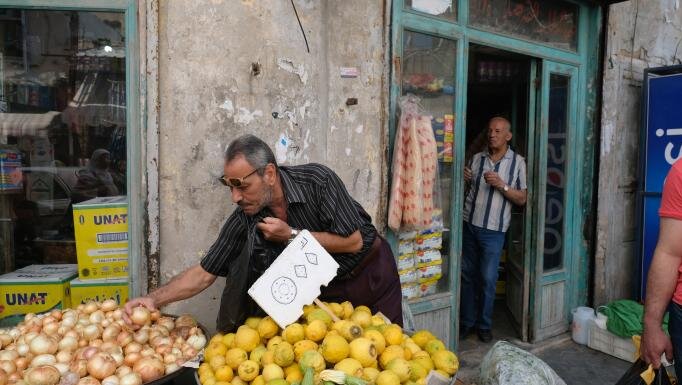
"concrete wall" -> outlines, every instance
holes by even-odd
[[[159,1],[158,6],[159,159],[158,164],[160,255],[161,285],[190,265],[197,264],[214,240],[223,222],[235,207],[230,200],[229,190],[215,181],[222,173],[222,153],[231,139],[243,133],[254,133],[271,145],[283,164],[321,162],[336,170],[353,196],[364,206],[381,228],[384,220],[387,128],[385,120],[386,87],[385,28],[386,2],[359,0],[336,1],[294,0],[309,43],[309,54],[290,1],[276,0],[199,0],[195,1]],[[199,296],[169,306],[164,310],[173,313],[190,312],[211,329],[214,325],[224,280],[220,279]],[[340,67],[358,67],[358,78],[340,78]],[[347,98],[357,98],[357,105],[346,106]],[[286,137],[287,146],[279,144]]]
[[[603,75],[603,97],[598,195],[597,245],[595,255],[595,271],[594,304],[596,306],[621,298],[632,298],[634,285],[636,249],[635,240],[635,218],[640,120],[640,105],[643,70],[648,68],[682,63],[682,10],[678,0],[633,0],[610,6],[608,18],[607,37]]]

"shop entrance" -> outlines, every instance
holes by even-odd
[[[467,100],[465,164],[469,165],[474,154],[487,148],[487,121],[494,116],[502,116],[510,121],[512,130],[511,148],[526,159],[528,193],[526,207],[512,206],[511,223],[508,230],[499,268],[493,324],[493,338],[517,338],[527,341],[538,341],[566,331],[569,324],[569,306],[576,291],[572,286],[573,258],[569,240],[572,221],[572,198],[577,195],[568,191],[573,174],[568,165],[573,163],[571,146],[575,123],[577,86],[576,68],[486,46],[470,44],[469,51]]]

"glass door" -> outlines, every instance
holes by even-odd
[[[574,168],[571,163],[574,156],[573,146],[577,119],[577,94],[578,72],[576,67],[544,61],[539,96],[539,122],[536,143],[537,160],[533,185],[537,194],[532,204],[536,205],[535,223],[533,223],[534,276],[531,303],[534,315],[531,327],[531,339],[536,342],[566,331],[569,326],[569,311],[576,288],[569,284],[574,271],[571,240],[573,231],[572,214],[573,200],[567,198],[575,195]]]

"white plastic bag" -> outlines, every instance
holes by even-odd
[[[487,352],[480,366],[479,378],[478,385],[515,385],[519,384],[530,385],[566,385],[566,383],[542,360],[530,353],[504,341],[499,341]]]

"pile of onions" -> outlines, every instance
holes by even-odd
[[[0,385],[10,384],[17,385],[141,385],[178,370],[185,362],[195,357],[206,344],[206,337],[191,316],[184,315],[177,318],[163,316],[157,311],[151,312],[143,307],[135,308],[130,317],[134,325],[130,327],[123,319],[123,311],[114,300],[107,300],[101,303],[93,302],[79,305],[76,309],[56,310],[39,315],[27,314],[22,322],[12,329],[0,329]]]

